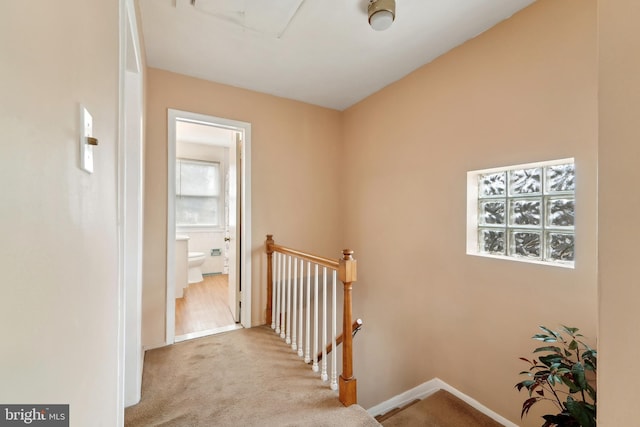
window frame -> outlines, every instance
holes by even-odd
[[[574,180],[576,175],[576,165],[574,157],[548,161],[537,162],[471,171],[467,172],[467,254],[472,255],[499,259],[575,269],[576,253],[576,225],[575,221],[576,209],[576,188],[569,191],[548,193],[546,186],[545,167],[566,164],[574,164]],[[540,168],[542,176],[540,193],[531,194],[525,193],[515,196],[510,194],[509,177],[513,170],[533,169]],[[540,200],[540,226],[531,226],[510,224],[509,213],[513,200]],[[547,242],[547,233],[555,232],[573,235],[574,259],[570,261],[546,260]],[[523,256],[510,255],[511,233],[524,232],[533,231],[540,234],[540,259]],[[547,207],[548,201],[564,197],[571,198],[574,203],[574,221],[572,226],[547,226],[548,209]],[[503,172],[507,175],[505,194],[492,197],[480,197],[479,177],[484,175]],[[504,237],[505,255],[481,251],[480,230],[489,230],[494,229],[505,233]],[[480,204],[491,202],[491,200],[504,201],[504,224],[480,224]]]

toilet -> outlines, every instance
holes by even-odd
[[[198,252],[188,252],[188,283],[190,284],[197,283],[203,281],[201,266],[205,260],[206,257],[204,253]]]

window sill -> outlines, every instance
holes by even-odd
[[[218,226],[196,225],[176,225],[176,233],[203,232],[223,232],[226,230],[222,227]]]
[[[547,266],[564,268],[569,269],[575,269],[575,263],[571,262],[553,262],[531,259],[526,258],[522,257],[513,257],[480,253],[474,252],[467,252],[467,255],[489,258],[498,259],[508,261],[513,261],[525,263],[542,265]]]

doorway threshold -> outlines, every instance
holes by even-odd
[[[235,324],[221,327],[217,328],[200,331],[190,333],[182,335],[175,336],[175,343],[180,342],[216,334],[227,332],[243,328],[242,324],[237,323]]]

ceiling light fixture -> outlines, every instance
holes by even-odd
[[[388,29],[395,19],[395,6],[396,8],[395,0],[370,0],[368,7],[368,18],[370,26],[377,31],[382,31]]]

